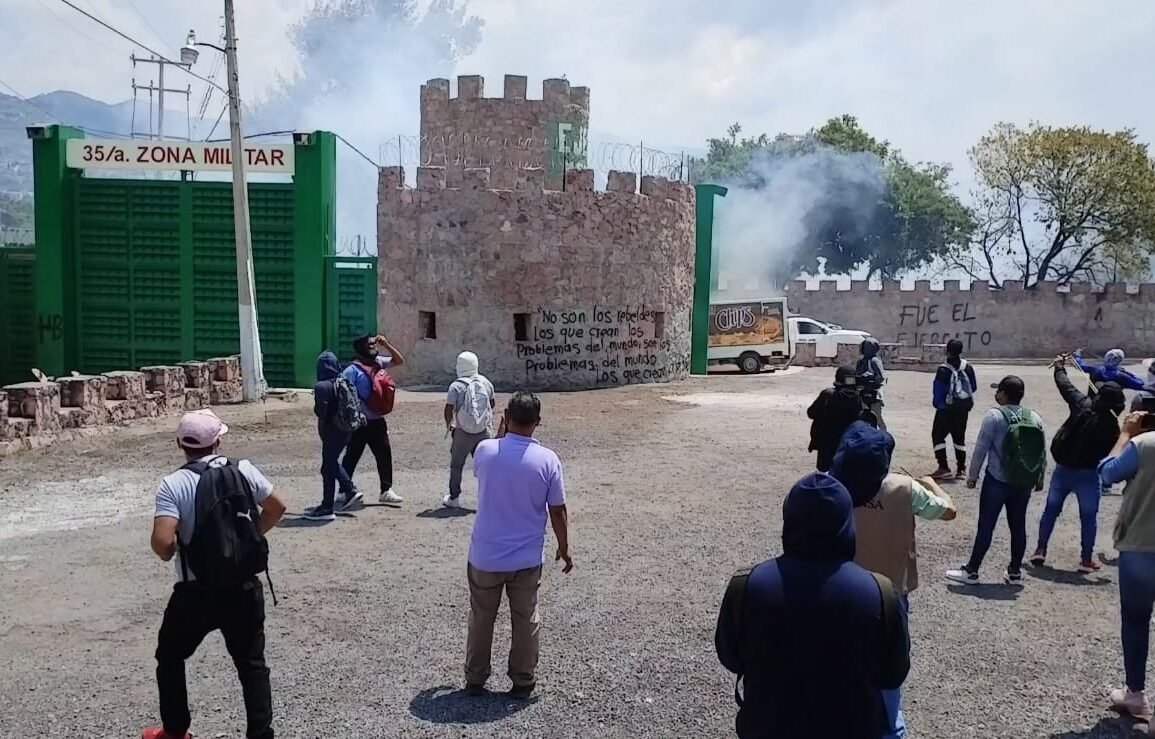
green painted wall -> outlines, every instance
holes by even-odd
[[[714,257],[713,240],[714,206],[716,197],[725,197],[728,191],[726,187],[710,184],[696,185],[695,239],[696,237],[694,294],[693,301],[691,359],[690,370],[692,374],[706,374],[708,367],[708,357],[709,308],[711,293],[717,283],[717,261]]]

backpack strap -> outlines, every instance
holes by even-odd
[[[886,577],[874,572],[870,572],[879,589],[881,602],[884,638],[887,647],[901,640],[900,617],[899,610],[900,606],[898,596],[892,582]]]
[[[736,635],[741,639],[744,622],[744,600],[752,568],[747,568],[737,572],[729,581],[726,591],[725,598],[731,601],[733,608],[733,625]],[[734,696],[737,706],[742,707],[745,703],[738,688],[744,676],[740,674],[735,677]]]

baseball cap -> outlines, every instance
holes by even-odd
[[[221,436],[228,432],[228,426],[209,409],[186,412],[182,417],[177,430],[177,441],[183,446],[195,449],[204,449],[214,446]]]

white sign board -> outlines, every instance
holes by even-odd
[[[144,141],[118,140],[69,139],[67,143],[67,166],[79,169],[218,171],[230,171],[232,166],[231,148],[228,142],[217,143],[162,140]],[[253,145],[246,143],[243,150],[245,170],[250,172],[293,174],[294,170],[294,148],[293,144]]]

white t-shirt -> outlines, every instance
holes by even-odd
[[[178,519],[178,535],[185,546],[190,543],[195,525],[196,503],[196,489],[201,475],[186,469],[180,469],[164,477],[156,492],[155,517],[170,517]],[[274,490],[271,483],[249,460],[240,460],[237,464],[238,470],[251,485],[255,502],[260,506]],[[225,466],[229,458],[218,455],[210,455],[195,461],[206,462],[213,467]],[[185,580],[182,570],[179,547],[174,559],[175,573],[178,582]],[[189,581],[197,579],[190,569],[188,576]]]

